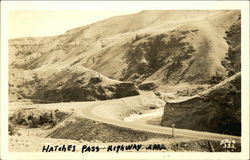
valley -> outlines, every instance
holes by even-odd
[[[211,147],[208,142],[212,143],[217,152],[226,151],[219,147],[222,139],[232,139],[236,141],[237,149],[232,151],[240,151],[241,135],[241,18],[240,10],[146,10],[134,14],[114,17],[69,30],[62,35],[47,37],[26,37],[9,40],[9,147],[11,151],[34,151],[39,152],[44,143],[56,143],[60,144],[64,142],[78,144],[86,143],[102,145],[124,143],[142,143],[147,145],[161,142],[166,145],[169,151],[211,151]],[[40,139],[41,143],[33,144],[36,138]],[[175,125],[175,135],[173,136],[172,125]]]

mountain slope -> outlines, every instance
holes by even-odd
[[[25,79],[16,89],[25,98],[35,99],[47,101],[52,102],[58,102],[79,101],[102,100],[109,99],[118,98],[137,95],[139,94],[138,90],[134,84],[129,82],[124,82],[113,80],[102,75],[92,70],[90,70],[80,66],[78,66],[60,70],[62,71],[56,71],[52,73],[46,77],[34,73],[29,80]]]
[[[136,14],[114,17],[85,26],[70,30],[64,34],[59,36],[34,38],[22,38],[9,40],[10,90],[14,90],[22,96],[47,99],[44,93],[50,92],[58,88],[54,83],[62,84],[61,88],[67,88],[65,80],[53,77],[74,76],[76,68],[89,68],[88,74],[93,70],[101,74],[107,78],[123,81],[133,81],[137,84],[145,83],[151,81],[164,88],[170,84],[189,83],[209,84],[214,83],[214,77],[221,77],[218,81],[227,78],[233,67],[239,68],[239,60],[232,61],[226,59],[238,59],[232,57],[230,41],[235,41],[235,37],[229,35],[233,25],[239,26],[239,22],[240,11],[235,10],[199,11],[160,11],[143,11]],[[47,82],[45,86],[38,83],[32,83],[31,89],[27,90],[24,86],[35,80],[34,75]],[[240,51],[237,50],[233,55],[239,58]],[[81,75],[76,75],[74,79],[81,79]],[[241,28],[234,27],[234,31]],[[76,100],[85,100],[83,97]],[[130,84],[132,91],[134,87]],[[234,73],[240,70],[238,68]],[[96,94],[95,98],[99,99]]]

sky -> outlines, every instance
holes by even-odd
[[[98,10],[84,10],[86,11],[78,10],[15,10],[10,11],[8,16],[9,26],[9,38],[29,37],[33,37],[50,36],[62,34],[68,30],[74,28],[86,25],[104,19],[115,16],[122,15],[130,14],[140,12],[140,10],[102,10],[104,11]]]

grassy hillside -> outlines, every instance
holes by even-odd
[[[234,10],[229,11],[225,10],[219,11],[160,11],[145,11],[135,14],[115,17],[104,20],[85,26],[73,29],[68,31],[62,35],[50,37],[24,38],[13,39],[9,40],[9,75],[10,95],[14,97],[24,97],[35,98],[60,101],[64,99],[71,100],[82,100],[105,99],[120,97],[137,94],[132,83],[124,82],[128,85],[120,88],[123,92],[126,87],[132,92],[116,96],[117,92],[110,88],[110,86],[116,86],[119,81],[131,81],[138,85],[143,83],[152,82],[163,88],[171,84],[175,85],[180,83],[195,84],[210,84],[217,83],[232,74],[232,68],[238,68],[235,72],[239,71],[239,59],[237,55],[240,53],[240,46],[236,44],[238,35],[232,34],[229,30],[238,30],[240,11]],[[96,77],[96,74],[101,74],[101,78],[106,79],[93,87],[93,85],[88,86],[88,79],[93,76]],[[98,93],[91,93],[87,90],[93,90],[94,89],[99,90]],[[214,77],[222,77],[217,80],[214,83]],[[74,95],[73,90],[77,90],[78,95]],[[109,87],[104,87],[108,80]],[[50,96],[54,94],[60,95],[57,97]],[[87,98],[90,93],[92,98]],[[75,99],[72,97],[80,97]]]

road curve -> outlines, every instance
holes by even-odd
[[[162,134],[171,135],[172,133],[172,128],[153,125],[144,123],[140,123],[140,121],[133,121],[129,122],[121,120],[117,116],[112,113],[112,108],[125,107],[121,105],[119,106],[114,106],[118,104],[114,103],[117,100],[111,101],[113,100],[110,101],[102,101],[102,103],[95,103],[95,105],[86,105],[82,107],[79,114],[80,114],[86,118],[97,121],[121,127],[136,130]],[[180,136],[190,138],[200,139],[215,140],[229,139],[230,138],[235,140],[235,141],[239,142],[241,141],[241,137],[237,136],[227,135],[215,133],[196,131],[184,129],[179,129],[175,128],[174,132],[176,136]]]

